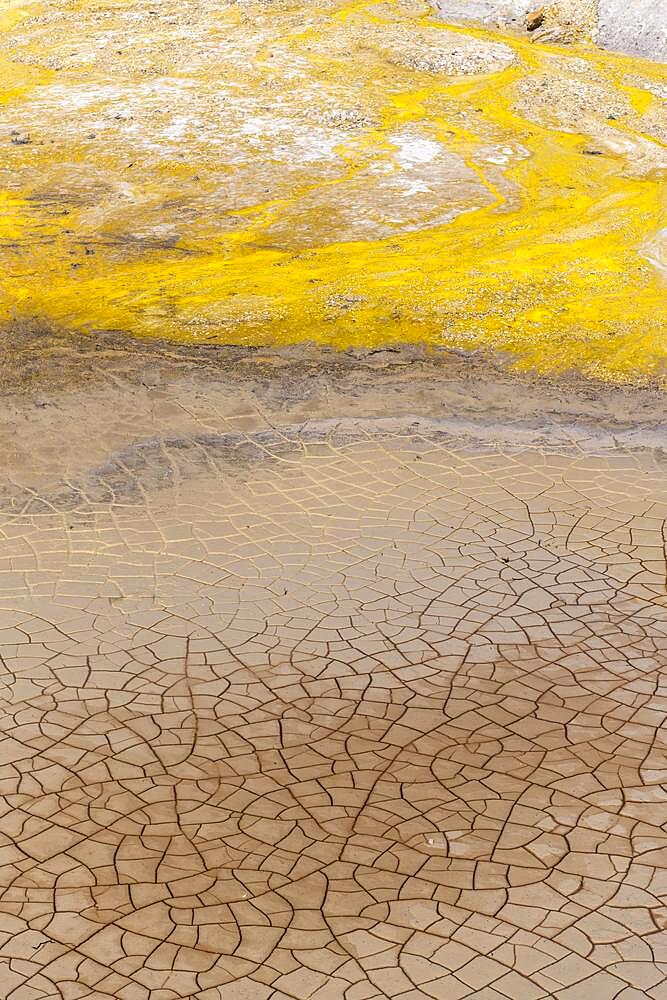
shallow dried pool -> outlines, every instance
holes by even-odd
[[[192,401],[190,432],[175,431],[176,403],[153,389],[152,421],[173,433],[133,436],[128,422],[123,447],[92,443],[51,455],[45,438],[17,423],[17,441],[32,433],[39,466],[29,473],[19,450],[0,505],[1,766],[0,957],[4,995],[12,1000],[70,995],[99,1000],[288,1000],[592,997],[665,996],[666,699],[667,629],[665,538],[667,495],[664,467],[646,453],[595,457],[581,440],[540,449],[459,441],[446,422],[426,418],[326,421],[253,427],[242,413],[222,422],[208,394]]]

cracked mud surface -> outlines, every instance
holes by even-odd
[[[2,1000],[379,1000],[665,998],[667,972],[666,553],[667,488],[660,448],[619,449],[609,414],[607,454],[589,430],[604,402],[579,392],[577,414],[557,425],[547,390],[534,400],[531,435],[501,423],[484,437],[470,418],[466,441],[448,409],[436,413],[425,361],[401,382],[400,368],[370,371],[378,393],[353,391],[362,364],[307,404],[319,416],[305,422],[290,380],[257,374],[243,384],[174,373],[151,387],[116,374],[105,387],[5,397],[0,508],[0,979]],[[487,383],[488,401],[517,389]]]
[[[0,318],[0,1000],[664,1000],[667,996],[667,503],[661,207],[663,71],[644,62],[438,22],[422,3],[173,3],[11,0],[0,14],[0,89],[6,169],[0,171],[0,257],[5,263]]]

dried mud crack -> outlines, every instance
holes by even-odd
[[[661,175],[664,170],[663,70],[644,61],[600,52],[576,35],[570,47],[438,20],[430,8],[409,2],[292,4],[55,0],[42,4],[10,1],[0,13],[0,146],[7,154],[0,180],[0,1000],[665,1000],[667,989],[667,515]]]
[[[102,344],[107,381],[4,396],[4,484],[0,509],[1,766],[0,957],[4,994],[12,1000],[69,997],[142,1000],[304,1000],[587,997],[664,996],[667,815],[664,732],[667,653],[666,549],[667,487],[661,451],[629,413],[623,448],[604,421],[620,420],[620,398],[657,406],[658,393],[569,389],[577,420],[544,418],[562,390],[522,392],[532,419],[506,421],[516,382],[468,376],[469,386],[494,394],[504,425],[454,410],[434,416],[437,383],[443,408],[445,367],[422,357],[337,358],[328,372],[322,357],[238,356],[229,370],[169,348],[143,368]],[[290,390],[307,369],[319,388],[308,401]]]

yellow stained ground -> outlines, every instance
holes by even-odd
[[[475,28],[440,24],[426,5],[396,2],[240,3],[56,0],[52,4],[5,3],[0,14],[0,322],[33,321],[78,330],[108,330],[201,343],[288,344],[308,340],[341,348],[405,341],[508,352],[522,365],[549,372],[575,367],[596,377],[629,382],[662,373],[667,353],[664,262],[665,68],[580,45],[559,48]]]

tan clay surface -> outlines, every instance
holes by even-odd
[[[0,509],[0,794],[0,996],[9,1000],[499,1000],[663,999],[667,994],[667,832],[665,527],[667,496],[663,464],[646,450],[594,457],[580,424],[569,443],[528,448],[461,440],[433,416],[296,423],[256,402],[223,419],[210,400],[226,398],[220,386],[199,398],[191,385],[190,430],[167,433],[183,423],[185,388],[148,389],[154,417],[129,415],[144,397],[127,387],[97,418],[88,397],[89,445],[57,451],[58,420],[72,421],[78,402],[73,394],[13,403],[15,461],[8,450]]]

